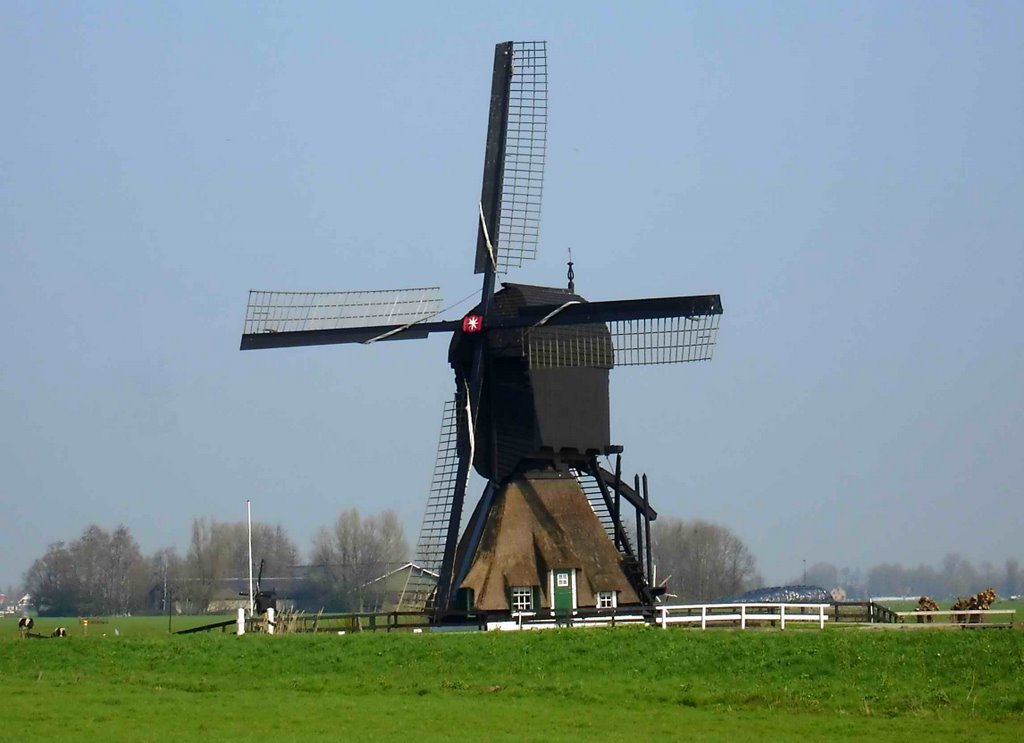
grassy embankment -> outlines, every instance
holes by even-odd
[[[0,647],[0,736],[86,738],[240,737],[248,733],[296,740],[319,735],[366,738],[545,739],[665,736],[702,739],[899,737],[922,736],[1018,739],[1024,727],[1024,633],[997,630],[967,631],[864,632],[859,630],[710,632],[632,628],[450,635],[375,634],[266,637],[254,635],[143,636],[143,618],[134,632],[124,627],[118,637],[93,633],[60,641],[17,641],[13,623],[2,625]]]

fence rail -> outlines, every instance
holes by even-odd
[[[652,616],[650,611],[644,611],[634,607],[624,607],[620,609],[612,608],[601,609],[591,608],[580,608],[567,612],[557,612],[553,615],[550,610],[532,611],[519,611],[511,613],[511,622],[496,620],[488,622],[488,629],[538,629],[571,626],[609,626],[613,627],[618,625],[644,623],[650,621]]]
[[[831,620],[837,622],[842,621],[860,623],[894,623],[899,621],[894,612],[884,605],[873,601],[834,601],[830,603],[831,610],[830,615]]]
[[[749,624],[777,623],[782,630],[789,622],[816,623],[823,629],[826,622],[849,622],[892,623],[905,622],[908,616],[929,622],[935,616],[949,616],[952,624],[981,627],[1012,626],[1015,610],[892,611],[885,606],[872,602],[787,603],[766,602],[661,605],[653,607],[581,608],[557,616],[546,610],[531,612],[491,613],[475,611],[451,613],[452,624],[480,630],[495,629],[539,629],[562,626],[615,626],[619,624],[650,623],[666,628],[670,625],[699,625],[704,630],[710,625],[735,624],[745,630]],[[435,630],[440,628],[428,613],[412,611],[279,615],[277,621],[288,628],[288,632],[385,631]],[[183,634],[226,628],[236,621],[228,620],[178,631]],[[1006,623],[985,622],[988,615],[1009,618]]]
[[[817,622],[822,629],[828,619],[827,611],[831,604],[793,603],[737,603],[735,604],[693,604],[661,606],[657,608],[659,625],[666,630],[669,624],[700,624],[701,629],[706,629],[709,623],[730,623],[739,622],[740,629],[746,629],[748,622],[778,622],[780,630],[785,628],[787,622]]]
[[[907,611],[893,612],[900,623],[905,622],[907,617],[917,617],[919,623],[923,619],[930,623],[933,617],[948,616],[951,624],[958,624],[964,626],[974,625],[981,626],[1005,626],[1012,627],[1016,611],[1011,609],[999,610],[987,609],[989,610],[951,609],[952,610]],[[990,623],[985,621],[988,616],[996,617],[1008,615],[1008,621],[1003,623]]]

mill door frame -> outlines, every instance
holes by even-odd
[[[577,606],[577,585],[575,568],[553,568],[549,574],[549,581],[551,601],[552,616],[566,616],[574,613]]]

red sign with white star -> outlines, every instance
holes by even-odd
[[[462,324],[462,331],[469,333],[474,333],[483,329],[483,318],[479,315],[468,315],[464,317]]]

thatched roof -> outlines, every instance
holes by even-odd
[[[550,570],[557,568],[575,568],[577,572],[577,598],[579,606],[594,606],[597,591],[618,591],[620,604],[637,603],[639,599],[622,568],[620,556],[605,531],[576,480],[566,473],[563,477],[553,477],[547,472],[515,478],[499,490],[489,513],[475,558],[462,586],[474,590],[474,605],[481,610],[507,610],[509,606],[509,589],[514,586],[540,586],[542,608],[550,607],[548,576]]]

